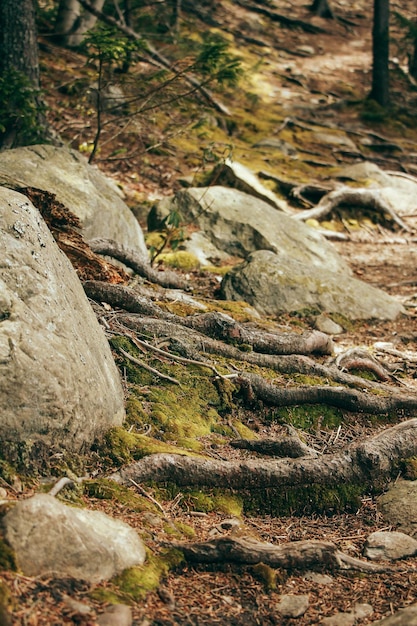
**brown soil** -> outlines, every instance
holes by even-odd
[[[338,611],[350,611],[358,601],[372,604],[374,615],[359,622],[366,624],[417,601],[417,559],[410,559],[405,563],[412,573],[370,575],[331,573],[334,581],[328,585],[309,582],[301,572],[277,572],[276,589],[268,590],[251,567],[236,567],[226,563],[219,566],[182,566],[168,576],[159,591],[150,593],[144,601],[131,603],[135,624],[143,626],[200,625],[314,625]],[[266,34],[259,16],[234,5],[231,13],[220,2],[217,17],[233,31],[249,34],[276,46],[275,50],[255,48],[265,67],[264,81],[271,85],[264,107],[279,99],[284,114],[300,119],[337,125],[352,131],[373,131],[389,135],[404,148],[400,158],[407,161],[407,171],[413,174],[412,157],[415,129],[394,123],[367,125],[360,118],[356,107],[335,106],[348,97],[362,99],[369,85],[371,16],[369,2],[333,3],[336,14],[353,22],[354,26],[312,18],[301,0],[295,2],[283,1],[272,3],[278,12],[296,17],[326,29],[326,35],[311,35],[299,29],[289,30],[276,25]],[[382,228],[353,233],[350,241],[335,244],[348,261],[358,277],[399,297],[407,306],[407,314],[392,322],[362,324],[336,338],[338,349],[388,342],[400,350],[417,351],[417,318],[415,312],[417,277],[415,273],[417,254],[412,232],[405,235]],[[1,578],[9,587],[14,598],[12,624],[26,626],[73,624],[95,625],[97,616],[105,610],[105,604],[91,599],[91,586],[80,582],[30,579],[21,575],[3,572]],[[342,551],[360,557],[365,539],[372,531],[387,528],[372,497],[366,497],[356,511],[329,516],[244,518],[241,531],[274,543],[313,538],[332,540]],[[193,167],[179,150],[161,155],[149,153],[145,162],[143,153],[122,162],[97,161],[100,167],[121,181],[129,198],[142,200],[171,192],[179,174],[188,174]],[[74,72],[83,72],[79,60],[73,53],[63,53],[53,62],[49,43],[44,56],[51,88],[47,96],[54,105],[55,124],[73,147],[92,137],[84,119],[68,109],[68,101],[51,87],[63,82],[63,65],[72,63]],[[219,522],[227,516],[215,512],[198,516],[178,505],[178,501],[166,501],[160,503],[172,522],[184,522],[194,528],[196,540],[204,540],[218,531]],[[160,542],[170,542],[170,536],[161,526],[145,527],[142,517],[114,503],[90,499],[85,504],[127,521],[139,530],[145,530],[149,547],[157,550]],[[310,607],[302,618],[294,619],[280,618],[276,606],[282,593],[309,594]],[[393,84],[399,107],[409,111],[415,93],[407,91],[405,78],[397,72]],[[340,442],[368,432],[374,427],[359,421],[341,430]],[[339,163],[327,146],[310,146],[316,161],[328,161],[335,166]],[[379,164],[386,169],[400,169],[400,159],[385,154]],[[83,617],[68,601],[69,596],[91,607],[91,612]],[[326,180],[326,169],[312,167],[307,174],[310,179]],[[286,178],[297,180],[298,165],[283,163]],[[237,139],[237,159],[251,151]],[[416,387],[411,367],[404,381],[409,387]],[[10,497],[28,497],[32,492],[17,493],[6,485]],[[316,54],[303,56],[300,46],[313,46]],[[391,3],[406,13],[408,3],[399,1]],[[118,137],[110,147],[116,149],[124,137]],[[213,284],[202,283],[202,290],[212,289]],[[355,160],[345,155],[342,161],[349,163]]]

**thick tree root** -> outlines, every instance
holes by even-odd
[[[310,385],[296,388],[280,387],[271,384],[261,377],[253,374],[243,374],[236,380],[249,389],[248,394],[251,398],[257,398],[270,405],[277,406],[291,406],[301,404],[326,404],[354,412],[363,412],[373,414],[385,414],[398,410],[417,411],[417,397],[392,394],[387,397],[371,393],[365,393],[357,390],[331,386]]]
[[[261,542],[249,537],[234,537],[228,536],[214,539],[209,541],[196,543],[175,543],[170,545],[181,550],[187,561],[203,563],[232,563],[248,565],[262,563],[271,567],[289,570],[306,570],[325,567],[331,570],[355,570],[364,572],[377,573],[392,571],[401,571],[405,568],[400,569],[364,561],[344,554],[331,542],[314,540],[296,541],[281,545],[276,545],[266,542]]]
[[[109,256],[121,262],[133,270],[138,275],[145,278],[149,281],[167,288],[182,289],[188,290],[190,284],[176,273],[171,271],[158,271],[151,267],[148,259],[141,256],[134,249],[127,249],[113,240],[101,238],[97,238],[89,241],[90,248],[97,254]]]
[[[205,486],[249,490],[311,484],[336,485],[342,483],[371,484],[375,482],[379,484],[389,478],[393,472],[397,471],[399,460],[417,455],[417,419],[411,419],[387,429],[359,443],[354,443],[338,454],[322,456],[316,459],[310,458],[270,460],[248,460],[237,462],[169,454],[157,454],[146,457],[137,462],[123,468],[108,477],[114,481],[127,485],[133,480],[137,482],[150,481],[160,483],[169,482],[182,486]]]
[[[117,321],[139,334],[154,337],[167,337],[174,349],[181,349],[181,354],[197,360],[206,358],[200,356],[200,352],[220,356],[242,362],[268,368],[283,374],[301,374],[320,377],[349,386],[364,389],[375,389],[392,393],[392,388],[342,371],[335,366],[326,366],[316,362],[311,358],[305,355],[289,354],[281,355],[242,351],[234,346],[206,336],[196,331],[168,321],[135,315],[121,314],[117,315]]]
[[[319,203],[315,208],[304,211],[293,216],[296,219],[304,221],[308,219],[320,219],[326,216],[339,206],[346,205],[365,208],[370,210],[389,215],[396,224],[404,230],[409,231],[408,227],[397,215],[392,208],[381,196],[377,190],[367,189],[358,189],[347,187],[342,187],[331,192],[322,198]]]
[[[154,317],[196,330],[215,339],[247,347],[261,353],[274,354],[309,354],[313,353],[328,354],[332,353],[333,346],[331,338],[318,330],[304,335],[299,335],[295,333],[270,333],[246,327],[236,322],[227,315],[215,312],[183,317],[166,312],[146,298],[136,293],[128,287],[113,285],[98,281],[86,281],[83,286],[87,296],[99,302],[106,302],[115,307],[119,307],[128,311]]]

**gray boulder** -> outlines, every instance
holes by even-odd
[[[285,212],[289,212],[288,204],[262,183],[252,170],[240,163],[226,159],[226,161],[216,166],[207,181],[207,185],[219,185],[236,189],[262,200],[277,209]]]
[[[96,167],[89,165],[85,157],[76,151],[47,145],[37,145],[0,152],[0,178],[13,188],[29,186],[42,189],[55,194],[58,200],[79,217],[82,224],[84,238],[88,240],[97,237],[111,238],[126,246],[134,249],[139,253],[147,255],[146,247],[142,231],[134,215],[123,201],[121,192],[113,181],[102,174]]]
[[[5,537],[15,554],[17,565],[26,576],[39,576],[70,577],[84,580],[94,583],[109,579],[127,568],[143,564],[145,560],[145,547],[136,532],[129,526],[123,522],[113,519],[101,512],[69,507],[53,497],[46,494],[38,494],[30,498],[19,502],[2,518]]]
[[[95,436],[122,422],[124,417],[123,392],[118,372],[104,334],[90,306],[77,276],[66,256],[59,249],[39,212],[23,195],[0,186],[0,247],[2,251],[0,266],[0,441],[42,441],[45,445],[77,450],[86,442],[91,443]]]
[[[155,226],[172,210],[178,210],[185,222],[195,224],[219,250],[227,252],[229,256],[236,256],[245,258],[252,252],[263,249],[277,253],[281,252],[313,268],[322,268],[332,272],[340,272],[346,275],[352,274],[346,263],[331,244],[315,230],[275,209],[267,203],[239,190],[218,186],[202,188],[191,188],[179,191],[174,197],[162,199],[151,212],[149,219],[151,226]]]
[[[274,315],[284,312],[293,312],[308,309],[340,314],[349,319],[394,319],[402,310],[402,305],[392,297],[376,288],[348,275],[334,272],[324,267],[314,267],[282,253],[275,254],[266,250],[261,250],[250,255],[246,262],[236,266],[224,276],[221,287],[223,297],[229,300],[243,300],[254,306],[261,314]]]

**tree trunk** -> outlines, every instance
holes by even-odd
[[[320,17],[333,19],[334,15],[329,3],[328,0],[314,0],[310,7],[310,11],[316,15]]]
[[[46,123],[42,111],[43,107],[39,95],[40,81],[37,36],[34,7],[32,0],[20,0],[19,4],[12,0],[0,0],[0,149],[4,149],[38,142],[46,136]]]
[[[74,27],[80,17],[81,11],[81,7],[78,0],[60,0],[54,30],[54,38],[57,43],[65,45],[67,44],[67,39],[70,33],[72,33]]]
[[[372,89],[369,97],[374,100],[382,107],[387,107],[389,103],[389,0],[374,0],[374,14],[372,38],[373,38],[373,57],[372,80]]]
[[[414,40],[413,51],[413,53],[410,59],[409,64],[409,72],[412,77],[417,80],[417,35]]]
[[[60,0],[59,8],[55,25],[55,33],[58,40],[61,44],[70,47],[76,47],[81,44],[88,30],[92,29],[95,25],[97,21],[97,17],[88,11],[82,11],[80,3],[76,0]],[[103,8],[104,0],[91,0],[91,5],[100,12]]]

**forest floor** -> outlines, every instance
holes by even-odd
[[[277,128],[286,115],[305,123],[341,128],[364,136],[370,132],[381,134],[401,146],[401,152],[372,153],[372,158],[383,168],[417,174],[416,154],[417,128],[412,123],[417,97],[399,68],[393,70],[393,99],[397,102],[396,119],[363,119],[363,100],[369,87],[371,58],[370,48],[371,20],[369,2],[333,2],[336,14],[349,20],[350,24],[311,17],[303,3],[282,0],[273,3],[277,11],[324,28],[327,33],[319,35],[277,26],[266,36],[261,18],[236,4],[232,11],[222,2],[216,17],[233,32],[248,33],[260,39],[268,38],[266,51],[248,44],[253,59],[257,56],[262,70],[251,74],[253,91],[258,89],[256,109],[248,113],[252,121],[273,109]],[[364,625],[417,601],[417,558],[410,558],[406,565],[416,573],[376,574],[326,572],[333,578],[327,585],[310,579],[305,572],[279,571],[271,589],[253,566],[217,565],[183,565],[168,574],[157,591],[150,592],[143,600],[131,603],[136,626],[293,625],[306,626],[320,624],[324,617],[352,610],[356,603],[369,603],[374,613],[357,621]],[[391,322],[358,323],[334,340],[338,349],[360,346],[372,347],[376,342],[385,342],[400,350],[417,351],[417,342],[416,214],[409,219],[410,233],[393,232],[385,227],[368,230],[361,228],[351,232],[349,241],[334,243],[358,277],[400,298],[406,307],[406,314]],[[205,141],[208,146],[213,138],[192,138],[194,149],[187,153],[183,136],[166,138],[149,118],[141,122],[150,142],[163,138],[164,151],[147,150],[121,162],[104,160],[117,148],[131,149],[132,136],[121,133],[100,154],[96,165],[120,182],[131,205],[142,205],[142,225],[146,229],[145,212],[148,201],[173,192],[178,178],[198,169]],[[268,515],[241,518],[239,532],[276,544],[303,539],[332,540],[341,550],[353,556],[361,556],[366,537],[375,530],[388,529],[372,495],[368,495],[350,512],[275,517]],[[30,626],[73,624],[93,626],[106,605],[92,595],[93,587],[82,582],[35,579],[9,573],[2,574],[14,597],[12,624]],[[82,58],[71,52],[55,54],[53,45],[44,41],[42,59],[50,119],[73,148],[91,140],[94,117],[75,106],[77,95],[62,95],[67,72],[85,77]],[[325,182],[329,168],[356,162],[356,156],[336,155],[328,145],[317,145],[297,160],[277,162],[253,148],[238,129],[233,136],[223,136],[224,145],[234,143],[234,156],[238,161],[265,166],[291,180]],[[175,499],[159,500],[167,517],[172,523],[193,527],[195,540],[203,540],[226,532],[219,525],[229,514],[188,510]],[[114,501],[83,497],[84,504],[124,520],[145,534],[148,547],[157,551],[160,543],[172,539],[168,527],[156,520],[152,532],[142,516]],[[281,594],[308,594],[310,603],[307,613],[296,619],[282,618],[276,609]],[[376,421],[352,414],[338,435],[340,444],[373,431]],[[195,271],[193,278],[207,297],[215,297],[214,282]],[[19,493],[6,485],[10,497],[26,497],[37,490],[36,486]],[[269,128],[250,129],[252,142],[258,134],[273,134],[273,122]],[[417,388],[412,367],[403,380],[411,390]],[[295,131],[284,136],[296,146],[300,139]],[[392,8],[406,11],[408,3],[397,1]],[[83,614],[71,599],[90,609]],[[330,441],[335,432],[317,433]],[[313,157],[317,164],[307,166]]]

